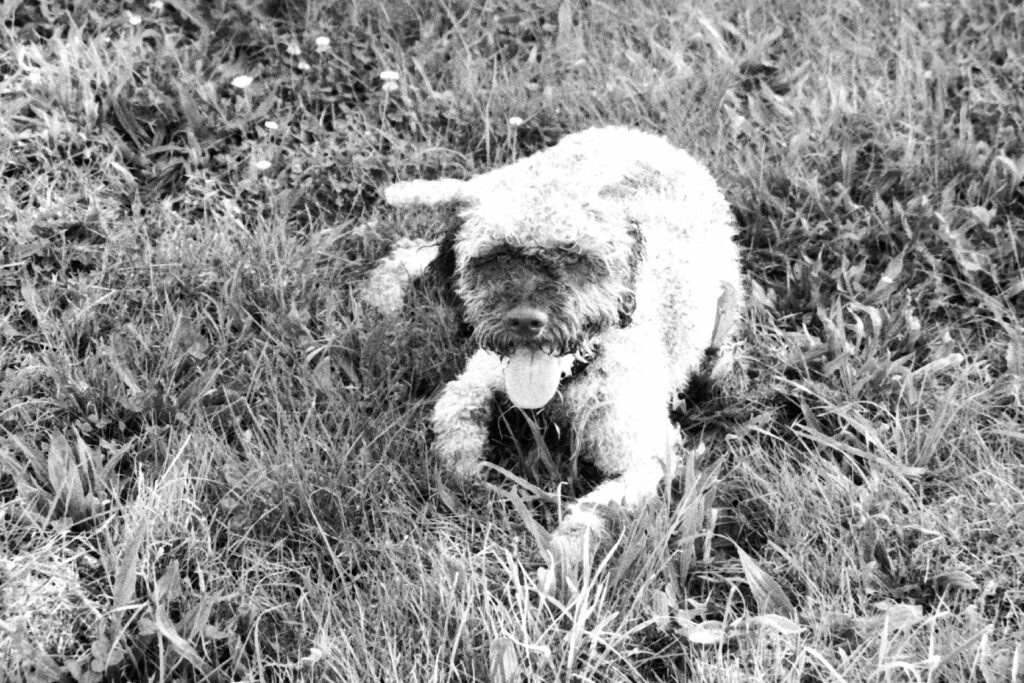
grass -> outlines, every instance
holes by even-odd
[[[744,3],[444,2],[281,0],[199,3],[144,3],[4,3],[0,135],[0,520],[0,672],[5,681],[214,681],[1024,681],[1024,112],[1024,9],[1001,2]],[[574,585],[548,592],[541,545],[578,473],[563,488],[542,463],[502,461],[514,474],[475,491],[454,486],[427,456],[426,419],[434,390],[455,373],[466,350],[436,292],[420,294],[403,320],[380,320],[358,305],[358,280],[399,236],[431,234],[436,216],[397,216],[381,206],[381,189],[395,178],[466,176],[540,149],[573,129],[618,122],[661,132],[708,161],[733,203],[751,289],[742,372],[679,419],[694,453],[662,498],[619,522],[616,541]],[[399,88],[384,89],[380,71],[399,72]]]

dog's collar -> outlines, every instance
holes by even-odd
[[[563,381],[577,376],[583,373],[589,365],[591,361],[588,359],[584,359],[580,357],[575,357],[569,372],[563,379]]]
[[[562,379],[563,382],[579,376],[585,372],[588,367],[598,355],[600,349],[599,342],[594,342],[585,353],[581,352],[575,353],[569,372],[564,375]]]

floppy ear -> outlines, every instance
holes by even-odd
[[[462,227],[462,220],[458,212],[462,209],[461,203],[450,206],[443,213],[444,230],[441,234],[441,238],[437,246],[438,251],[429,268],[430,274],[444,282],[447,289],[454,289],[454,284],[456,269],[456,257],[455,244],[459,233]]]
[[[418,179],[396,183],[384,189],[385,202],[392,206],[433,206],[456,202],[466,199],[466,181],[454,179],[422,180]]]
[[[456,293],[457,276],[456,271],[457,265],[455,245],[463,223],[460,212],[464,207],[464,203],[460,201],[445,207],[442,218],[444,229],[437,244],[437,254],[425,271],[420,283],[424,286],[441,292],[444,301],[458,312],[459,325],[458,334],[459,339],[467,339],[473,330],[466,324],[461,301]]]
[[[437,254],[418,281],[419,285],[429,288],[438,288],[442,293],[444,300],[458,311],[460,322],[464,321],[461,302],[456,293],[456,274],[457,264],[455,246],[458,235],[464,224],[460,214],[466,207],[477,201],[469,194],[467,181],[452,179],[426,180],[418,179],[400,182],[385,188],[384,199],[389,205],[398,207],[427,206],[439,209],[441,229],[434,233],[440,237],[437,247]],[[464,322],[460,326],[459,335],[468,337],[471,331]]]
[[[632,323],[632,315],[635,310],[636,304],[635,288],[637,275],[639,267],[646,255],[646,247],[644,237],[637,223],[631,222],[627,229],[632,241],[632,246],[628,261],[629,273],[627,279],[627,290],[620,296],[618,314],[619,312],[619,326],[623,328]]]
[[[419,206],[426,206],[439,209],[441,228],[432,234],[440,237],[437,255],[433,260],[425,274],[433,280],[444,284],[446,291],[452,290],[456,266],[454,245],[462,223],[459,213],[470,201],[466,188],[466,181],[451,179],[427,180],[418,179],[396,183],[384,189],[384,199],[389,205],[398,207]]]

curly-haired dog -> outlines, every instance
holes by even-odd
[[[503,393],[520,408],[545,411],[549,420],[569,429],[574,451],[591,461],[608,479],[571,506],[552,539],[554,552],[571,560],[585,551],[588,535],[602,533],[601,504],[634,507],[655,494],[673,460],[678,436],[670,421],[670,404],[717,348],[728,342],[742,293],[730,208],[704,166],[657,135],[611,126],[572,134],[550,149],[468,180],[408,181],[388,187],[385,200],[395,206],[454,203],[459,218],[447,241],[454,262],[455,288],[478,348],[460,376],[446,385],[433,410],[434,452],[451,472],[466,479],[477,475],[484,457],[495,396]]]

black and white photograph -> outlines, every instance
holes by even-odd
[[[0,0],[0,683],[1024,683],[1024,4],[1011,0]]]

